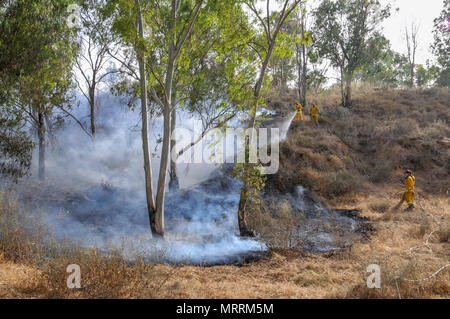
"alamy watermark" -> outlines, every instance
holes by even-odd
[[[194,129],[190,130],[185,128],[176,128],[172,134],[172,138],[175,142],[175,147],[172,148],[171,157],[174,162],[187,164],[196,163],[218,164],[233,163],[257,163],[261,164],[259,168],[261,174],[265,175],[277,173],[279,166],[279,154],[280,132],[279,128],[250,128],[246,129],[242,128],[228,128],[224,130],[217,128],[209,130],[206,133],[202,132],[202,121],[194,121]],[[248,160],[246,160],[245,141],[248,140]]]
[[[70,4],[67,9],[67,11],[69,14],[69,15],[66,20],[68,28],[77,28],[81,26],[81,10],[78,4]]]
[[[371,264],[367,266],[366,271],[370,273],[370,274],[367,278],[367,287],[371,289],[376,288],[381,288],[381,273],[380,266],[376,264]]]
[[[81,288],[81,273],[80,266],[76,264],[71,264],[67,266],[66,271],[66,272],[70,274],[67,279],[66,283],[68,288],[71,289],[77,288],[77,289]]]

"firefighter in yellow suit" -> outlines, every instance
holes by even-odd
[[[405,187],[405,191],[403,195],[403,200],[401,201],[406,201],[408,205],[408,209],[413,209],[414,207],[414,202],[413,198],[414,196],[415,178],[410,170],[406,170],[405,173],[405,180],[406,178]]]
[[[296,103],[295,106],[296,112],[295,121],[302,120],[303,120],[302,109],[303,108],[301,104],[300,103]]]
[[[314,104],[313,104],[310,109],[310,114],[311,118],[316,124],[316,125],[320,124],[318,122],[318,115],[319,111],[318,107]]]

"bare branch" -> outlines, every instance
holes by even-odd
[[[75,121],[89,137],[93,138],[92,134],[85,128],[81,121],[68,111],[66,110],[62,107],[58,107],[58,109],[59,109],[69,116],[73,119],[75,120]]]

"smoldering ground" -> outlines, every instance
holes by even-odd
[[[37,165],[35,156],[31,176],[20,181],[15,187],[21,201],[33,208],[34,212],[41,212],[53,233],[60,239],[73,240],[85,247],[96,247],[105,250],[110,247],[122,247],[124,254],[160,255],[162,261],[211,264],[237,262],[246,256],[265,251],[267,246],[258,240],[240,237],[236,215],[239,199],[240,182],[231,176],[229,166],[221,167],[214,164],[178,164],[181,189],[166,193],[166,235],[164,241],[152,239],[146,207],[140,124],[140,113],[127,108],[125,99],[105,93],[99,96],[100,106],[96,119],[98,132],[94,141],[82,131],[76,123],[68,122],[56,134],[52,146],[48,148],[46,156],[46,181],[42,184],[35,179]],[[293,194],[277,194],[277,200],[285,198],[293,202],[298,214],[309,211],[298,234],[308,239],[308,250],[319,251],[337,248],[330,230],[314,231],[320,223],[330,219],[336,220],[336,215],[325,210],[320,206],[307,204],[302,192]],[[157,176],[159,168],[160,137],[162,130],[162,119],[151,119],[150,143],[152,155],[153,176]],[[271,119],[271,124],[280,128],[280,137],[284,138],[293,116],[289,115],[286,119]],[[350,218],[339,217],[340,222],[336,224],[339,231],[351,231],[356,228]],[[192,127],[193,117],[183,113],[178,123],[186,127]],[[76,115],[87,123],[86,108],[80,107]],[[315,213],[317,206],[322,213],[319,217]],[[235,120],[232,125],[239,126],[239,122]]]

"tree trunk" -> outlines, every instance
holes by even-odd
[[[306,60],[304,57],[305,53],[305,49],[303,45],[301,47],[297,47],[297,65],[298,79],[297,83],[298,97],[299,101],[302,106],[306,106]],[[299,46],[298,43],[297,46]]]
[[[352,102],[351,100],[351,96],[352,90],[351,91],[352,78],[352,74],[347,74],[345,77],[345,107],[350,107]]]
[[[170,156],[170,173],[169,190],[171,191],[175,191],[179,189],[179,183],[177,167],[176,163],[172,158],[172,156]],[[176,104],[175,106],[173,102],[172,105],[171,124],[172,134],[170,146],[170,151],[171,155],[174,150],[176,143],[174,133],[174,131],[176,127]],[[174,98],[173,97],[172,102],[176,99]]]
[[[301,55],[300,50],[298,44],[296,44],[296,53],[297,71],[297,87],[298,97],[301,104],[304,105],[301,101],[302,93],[302,80],[301,82],[302,76]]]
[[[163,140],[163,144],[161,154],[161,158],[156,199],[156,211],[155,228],[158,235],[162,237],[164,236],[164,208],[166,185],[166,178],[170,154],[171,130],[171,117],[172,95],[172,90],[174,67],[175,60],[174,53],[175,49],[173,44],[171,44],[169,50],[169,58],[167,63],[165,85],[165,94],[163,114],[164,119]]]
[[[297,85],[298,87],[298,91],[299,101],[302,106],[306,106],[306,100],[307,78],[307,58],[306,45],[302,43],[303,44],[296,44],[297,65],[298,77],[298,81]],[[300,21],[300,33],[302,37],[305,33],[305,26],[304,15],[302,14]]]
[[[246,216],[246,206],[248,197],[249,187],[249,183],[248,178],[250,167],[249,163],[247,163],[247,154],[249,154],[249,142],[252,141],[253,135],[251,130],[247,140],[245,142],[245,162],[243,166],[243,183],[240,194],[240,199],[238,209],[238,223],[241,236],[254,236],[254,232],[248,227]],[[251,111],[251,120],[249,124],[248,128],[254,128],[256,119],[256,113],[258,105],[258,101],[262,85],[266,70],[270,61],[272,55],[276,37],[278,29],[276,30],[274,35],[274,39],[269,47],[269,49],[265,59],[262,65],[259,77],[254,89],[253,97],[254,101],[254,105]]]
[[[301,99],[302,106],[306,106],[306,102],[307,84],[307,64],[308,60],[307,56],[306,47],[307,46],[303,45],[302,48],[303,67],[302,78],[302,95],[300,101]]]
[[[136,48],[138,62],[140,75],[141,103],[142,129],[141,136],[142,134],[142,140],[144,161],[145,181],[145,186],[148,212],[150,223],[150,227],[153,234],[159,233],[156,224],[156,211],[153,192],[153,188],[152,169],[148,135],[148,117],[147,94],[146,75],[142,52],[141,52],[140,48]],[[138,12],[137,19],[140,39],[143,37],[143,32],[142,17],[139,0],[136,0],[136,4]]]
[[[89,100],[90,112],[91,132],[93,138],[95,138],[96,133],[95,118],[95,88],[94,83],[89,89]]]
[[[248,179],[246,175],[243,181],[243,184],[240,195],[240,198],[238,210],[238,222],[240,234],[242,236],[254,236],[254,232],[249,229],[246,218],[246,207],[248,192],[248,183],[247,181]]]
[[[38,128],[39,150],[39,167],[38,172],[39,180],[42,180],[41,181],[45,179],[45,128],[44,115],[40,106],[39,105],[38,114]]]
[[[343,69],[341,66],[340,71],[340,82],[342,106],[346,107],[346,96],[344,88],[344,82],[345,82]]]

